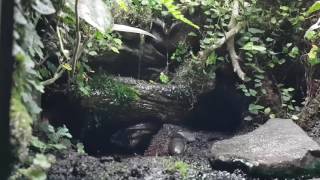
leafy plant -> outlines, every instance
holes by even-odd
[[[177,172],[181,175],[182,179],[187,179],[188,177],[188,173],[190,168],[188,164],[182,161],[176,161],[176,162],[169,164],[168,169],[169,171],[173,172]]]
[[[32,165],[29,167],[24,169],[20,169],[19,171],[25,178],[35,180],[46,180],[47,178],[46,172],[51,166],[51,164],[55,162],[55,157],[52,155],[46,155],[48,156],[41,154],[36,154],[32,162]]]
[[[81,154],[85,155],[86,153],[84,149],[84,145],[82,143],[78,143],[76,144],[77,150],[77,151],[80,155]]]
[[[70,140],[72,136],[69,132],[69,130],[65,127],[67,126],[60,127],[56,129],[51,125],[47,123],[43,123],[41,126],[41,130],[47,138],[43,141],[42,141],[37,137],[33,137],[31,143],[33,147],[38,149],[41,153],[46,153],[54,151],[60,151],[68,148],[71,144]]]
[[[161,72],[159,78],[162,83],[167,84],[169,81],[169,77],[163,72]]]
[[[315,12],[320,10],[320,1],[317,1],[310,7],[309,8],[306,13],[308,14],[306,15],[309,15]]]
[[[188,48],[186,44],[184,43],[179,43],[174,53],[172,54],[170,59],[177,62],[182,63],[188,54]]]
[[[297,102],[293,99],[293,93],[295,90],[296,89],[292,88],[288,87],[290,88],[280,88],[281,90],[282,105],[283,109],[289,118],[292,114],[293,114],[300,110],[298,106],[297,108],[294,104]],[[281,83],[279,86],[283,86]]]
[[[199,29],[199,26],[196,25],[191,21],[184,17],[184,16],[181,12],[175,4],[174,6],[174,0],[161,0],[161,3],[168,9],[169,13],[170,13],[177,19],[197,29]]]

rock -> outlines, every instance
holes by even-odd
[[[149,122],[145,123],[141,123],[128,127],[124,129],[121,129],[117,131],[111,136],[110,140],[112,144],[123,148],[130,151],[130,150],[134,152],[144,148],[147,144],[148,145],[152,136],[153,135],[157,133],[161,126],[159,123],[154,123]]]
[[[209,148],[212,144],[212,142],[216,142],[219,139],[224,139],[230,137],[222,133],[203,131],[195,130],[184,126],[178,125],[168,124],[164,124],[157,134],[154,135],[149,146],[146,150],[144,154],[146,156],[160,156],[179,155],[195,157],[195,156],[200,157],[206,157],[209,152]]]
[[[170,155],[174,155],[183,154],[186,148],[186,141],[183,137],[179,136],[174,136],[172,137],[171,138],[168,146],[168,150]]]
[[[292,120],[286,119],[270,119],[269,121],[257,129],[247,134],[214,143],[209,154],[210,161],[214,169],[225,170],[231,171],[238,168],[252,176],[267,177],[294,177],[301,176],[306,177],[320,173],[319,164],[320,166],[320,146],[314,141],[297,125]]]
[[[190,132],[188,131],[184,131],[180,130],[177,134],[186,139],[188,143],[189,142],[193,142],[196,141],[196,137],[195,133]]]

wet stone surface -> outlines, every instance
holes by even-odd
[[[314,141],[298,126],[291,120],[285,119],[270,119],[267,123],[250,133],[214,143],[210,153],[211,162],[214,168],[228,170],[239,168],[251,175],[261,177],[267,176],[276,177],[286,177],[309,176],[319,175],[320,153],[320,146]]]

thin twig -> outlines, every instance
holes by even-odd
[[[58,37],[59,43],[59,47],[61,52],[66,59],[68,60],[71,58],[66,54],[66,50],[64,48],[63,41],[61,37],[60,29],[57,25],[56,30],[56,32]]]
[[[73,55],[72,62],[72,78],[74,77],[76,69],[77,63],[77,59],[78,61],[77,56],[78,58],[79,49],[81,45],[81,40],[80,25],[80,21],[78,9],[79,0],[76,0],[75,3],[75,7],[76,23],[76,44]]]

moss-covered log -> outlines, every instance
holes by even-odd
[[[165,84],[150,83],[146,81],[123,77],[116,77],[111,79],[105,75],[101,75],[98,79],[95,79],[91,82],[101,84],[91,84],[90,95],[81,98],[81,102],[82,106],[96,112],[103,112],[112,114],[111,121],[124,122],[130,122],[130,123],[142,121],[153,121],[155,120],[163,122],[172,122],[170,123],[178,122],[183,119],[191,108],[193,99],[191,88],[183,85]],[[109,87],[107,89],[105,85]]]

